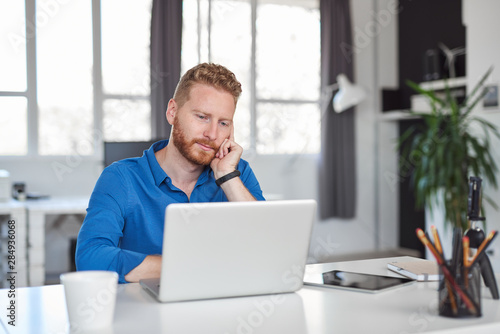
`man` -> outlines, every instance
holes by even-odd
[[[168,103],[166,117],[172,128],[170,139],[157,142],[139,158],[126,159],[112,164],[104,170],[97,183],[90,199],[86,217],[78,236],[76,255],[77,270],[112,270],[118,273],[120,282],[136,282],[140,279],[160,276],[165,207],[172,203],[264,200],[260,186],[248,163],[240,158],[243,150],[234,140],[233,118],[237,101],[241,92],[241,85],[232,73],[223,66],[205,63],[196,66],[185,73],[179,82],[173,97]]]

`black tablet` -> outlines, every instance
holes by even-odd
[[[415,282],[415,280],[407,278],[377,275],[351,272],[336,270],[326,272],[321,274],[321,279],[307,279],[303,282],[306,284],[327,287],[340,288],[358,291],[369,292],[377,292],[409,284]]]

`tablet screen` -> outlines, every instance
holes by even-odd
[[[355,289],[359,289],[367,291],[374,292],[406,284],[414,281],[413,279],[376,275],[357,273],[335,270],[322,274],[323,280],[323,285]]]

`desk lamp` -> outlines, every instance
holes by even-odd
[[[357,85],[352,84],[344,74],[339,74],[337,77],[338,92],[334,95],[333,102],[334,109],[338,114],[358,104],[363,101],[366,97],[366,93],[362,88]]]

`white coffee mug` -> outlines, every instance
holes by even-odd
[[[67,310],[71,332],[90,331],[112,327],[116,299],[116,295],[118,279],[118,273],[110,271],[80,271],[65,273],[60,275],[60,281],[64,286]]]

